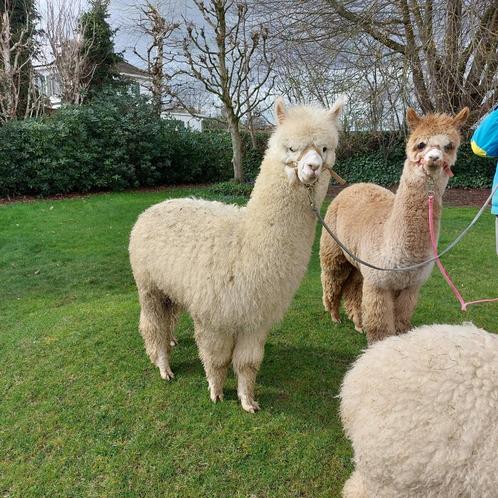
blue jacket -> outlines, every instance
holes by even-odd
[[[497,215],[498,217],[498,190],[497,190],[494,195],[492,199],[492,206],[491,211],[492,213]],[[498,163],[497,166],[493,183],[493,190],[498,184]]]
[[[496,106],[482,121],[476,129],[472,137],[471,142],[472,149],[474,153],[482,157],[498,157],[498,106]],[[498,190],[494,195],[492,201],[492,213],[498,215]],[[498,183],[498,163],[493,183],[493,190]]]

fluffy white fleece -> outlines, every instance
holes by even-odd
[[[352,442],[356,469],[344,487],[343,494],[346,498],[369,497],[395,498],[408,497],[465,497],[498,498],[498,337],[467,323],[462,325],[435,325],[419,327],[405,335],[391,337],[372,346],[360,357],[345,377],[341,392],[341,417],[346,433]]]
[[[324,170],[314,185],[315,204],[320,206],[327,192],[330,176],[325,167],[333,165],[338,140],[337,119],[344,102],[340,100],[329,110],[306,106],[293,107],[287,112],[281,102],[277,102],[278,125],[270,140],[257,180],[247,207],[239,207],[195,199],[174,199],[157,204],[141,214],[131,232],[129,249],[131,265],[138,290],[141,307],[140,328],[150,360],[157,365],[163,378],[170,379],[174,376],[169,364],[170,342],[179,312],[184,309],[192,316],[195,328],[195,337],[208,380],[211,399],[216,402],[223,398],[223,387],[228,367],[231,362],[238,378],[238,395],[245,410],[253,412],[259,409],[253,393],[256,375],[263,357],[265,340],[271,325],[282,318],[307,269],[315,233],[316,220],[310,207],[305,182],[309,175],[316,177],[310,166]],[[297,170],[288,166],[297,163]]]

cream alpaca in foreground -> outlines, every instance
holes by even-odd
[[[407,111],[407,119],[411,132],[406,147],[407,156],[396,195],[384,188],[373,184],[356,184],[342,191],[329,206],[325,221],[347,247],[358,257],[379,267],[387,268],[408,266],[429,259],[432,255],[428,224],[428,191],[434,191],[434,223],[438,234],[443,194],[448,182],[460,142],[460,128],[469,114],[469,109],[465,108],[454,117],[443,114],[430,114],[420,118],[412,108]],[[404,333],[411,328],[410,320],[417,302],[419,290],[431,274],[433,263],[411,271],[403,272],[385,272],[372,269],[359,264],[346,255],[326,231],[322,230],[320,249],[321,272],[324,306],[330,313],[333,321],[339,321],[340,297],[344,297],[346,310],[357,330],[366,332],[369,342],[397,333]]]
[[[184,310],[191,314],[195,325],[195,336],[208,381],[211,400],[215,401],[223,399],[223,386],[230,361],[238,378],[238,395],[244,410],[254,412],[260,408],[254,398],[255,379],[263,357],[265,340],[270,327],[283,316],[306,271],[315,234],[315,217],[309,206],[306,185],[313,184],[316,205],[320,206],[326,194],[330,176],[326,168],[334,163],[338,138],[337,119],[344,102],[340,98],[330,110],[300,106],[286,111],[282,101],[277,101],[276,110],[278,124],[272,136],[250,199],[246,208],[195,199],[181,199],[165,201],[150,208],[141,215],[132,230],[129,248],[131,265],[138,289],[141,311],[139,328],[144,340],[147,353],[165,380],[173,377],[169,362],[170,344],[179,313]]]
[[[345,377],[341,392],[341,417],[346,434],[351,439],[354,451],[355,471],[344,487],[343,494],[344,498],[422,498],[443,497],[496,498],[498,494],[498,337],[470,324],[423,326],[401,336],[388,338],[373,345],[359,358]]]

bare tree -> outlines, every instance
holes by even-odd
[[[61,87],[61,97],[63,102],[73,104],[81,104],[85,98],[85,94],[96,68],[96,64],[90,60],[89,54],[93,41],[89,39],[86,43],[83,38],[85,30],[82,24],[81,7],[70,0],[59,0],[48,3],[46,18],[45,34],[50,47],[56,71],[56,75]]]
[[[467,1],[463,0],[354,0],[347,3],[339,0],[324,0],[338,17],[353,30],[374,40],[391,53],[399,55],[409,69],[417,101],[424,112],[437,111],[454,112],[467,104],[474,111],[468,124],[472,123],[487,111],[498,99],[498,3],[494,0]]]
[[[171,104],[171,96],[170,81],[174,75],[165,71],[165,64],[173,62],[173,55],[171,50],[165,51],[165,45],[172,35],[179,27],[178,23],[167,21],[161,14],[157,5],[147,1],[144,6],[139,7],[140,17],[138,21],[138,27],[142,34],[144,34],[150,39],[147,49],[146,56],[142,55],[135,47],[134,52],[147,66],[147,70],[151,77],[151,85],[147,88],[151,91],[154,108],[159,116],[166,105],[165,98],[170,97]]]
[[[498,4],[496,0],[307,0],[299,2],[292,0],[250,0],[258,4],[258,13],[272,24],[272,37],[268,42],[277,55],[277,87],[292,98],[303,100],[317,100],[325,104],[337,88],[351,96],[346,119],[359,128],[391,128],[399,126],[404,109],[409,105],[419,105],[425,112],[436,111],[454,112],[467,104],[473,111],[469,125],[487,111],[498,99]]]
[[[307,102],[317,102],[324,106],[330,106],[340,93],[350,96],[343,122],[344,130],[359,130],[400,129],[402,120],[401,116],[406,105],[406,96],[411,94],[411,81],[407,74],[402,58],[397,54],[393,54],[356,28],[339,17],[325,0],[306,0],[298,3],[293,0],[251,0],[257,7],[257,14],[271,23],[272,31],[268,44],[276,58],[274,69],[277,75],[276,89],[292,101]]]
[[[12,27],[12,20],[13,10],[9,1],[5,0],[3,8],[0,14],[0,123],[4,123],[17,117],[21,101],[22,88],[26,70],[29,69],[28,78],[27,98],[24,116],[28,117],[38,113],[41,106],[40,99],[37,94],[34,82],[34,73],[31,67],[31,59],[35,50],[31,39],[32,35],[32,30],[28,24],[20,29],[14,34]]]
[[[268,30],[262,23],[250,29],[248,7],[246,2],[236,2],[232,0],[193,0],[203,19],[204,26],[196,26],[190,22],[187,26],[187,33],[183,45],[183,61],[187,68],[181,72],[187,77],[194,77],[202,83],[206,91],[214,95],[222,105],[232,140],[234,177],[235,181],[243,181],[242,146],[240,123],[242,118],[264,104],[267,98],[268,90],[273,84],[272,68],[273,58],[269,56],[267,49]]]

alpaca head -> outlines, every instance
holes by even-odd
[[[331,167],[335,161],[335,152],[338,141],[338,118],[346,102],[345,97],[340,97],[329,110],[317,107],[307,106],[296,106],[287,110],[282,99],[278,98],[275,104],[275,110],[277,126],[269,142],[269,152],[278,159],[288,178],[290,184],[312,184],[318,179],[324,168]]]
[[[469,108],[465,107],[455,116],[444,114],[428,114],[420,117],[413,108],[408,108],[406,118],[411,133],[406,146],[406,153],[415,174],[428,176],[435,179],[440,178],[447,179],[453,175],[451,168],[455,164],[457,152],[461,139],[460,130],[469,115]]]

